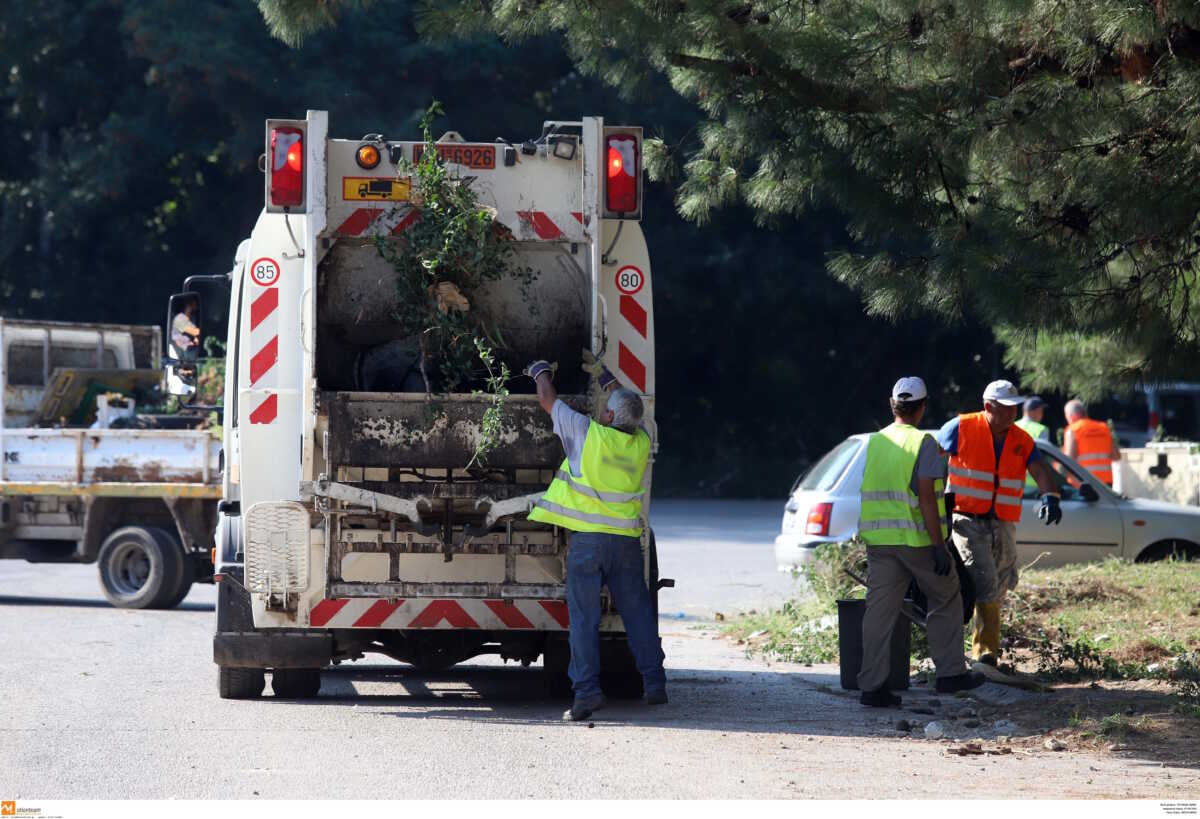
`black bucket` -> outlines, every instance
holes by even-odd
[[[865,609],[865,599],[837,600],[839,636],[839,659],[841,687],[846,690],[858,690],[857,677],[862,665],[862,626]],[[893,628],[890,651],[890,668],[887,686],[890,691],[906,690],[909,686],[910,648],[910,625],[907,619],[898,613],[896,624]]]

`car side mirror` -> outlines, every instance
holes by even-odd
[[[1087,483],[1081,483],[1078,491],[1081,499],[1089,503],[1098,501],[1100,497],[1094,487]]]

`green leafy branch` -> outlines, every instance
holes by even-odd
[[[439,156],[431,131],[434,119],[445,112],[435,100],[421,118],[424,147],[415,163],[403,163],[398,172],[411,177],[410,205],[419,216],[398,239],[379,235],[374,238],[378,252],[397,272],[397,302],[392,314],[401,336],[417,339],[418,365],[428,399],[434,394],[461,391],[466,385],[482,383],[493,399],[482,419],[478,448],[469,465],[481,462],[498,443],[510,371],[497,354],[505,345],[497,323],[490,321],[476,296],[482,285],[508,279],[517,283],[526,303],[533,304],[529,290],[536,276],[532,269],[515,264],[515,248],[510,231],[496,221],[495,211],[481,204],[471,185],[450,173]]]

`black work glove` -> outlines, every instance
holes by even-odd
[[[931,548],[934,564],[934,572],[939,576],[946,576],[950,573],[952,566],[951,560],[946,548],[945,544],[933,544]]]
[[[1062,517],[1062,513],[1059,496],[1052,494],[1047,494],[1042,496],[1041,501],[1041,506],[1038,511],[1038,517],[1045,525],[1056,524],[1060,524]]]

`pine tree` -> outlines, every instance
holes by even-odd
[[[685,217],[703,223],[718,208],[741,202],[766,226],[832,206],[843,215],[851,243],[828,262],[829,272],[860,291],[871,314],[896,318],[928,310],[948,321],[983,320],[998,328],[1009,346],[1009,360],[1042,384],[1093,393],[1122,382],[1185,376],[1200,364],[1197,262],[1200,241],[1200,4],[1175,0],[807,0],[745,3],[734,0],[460,0],[426,4],[419,23],[430,37],[494,32],[511,42],[557,33],[580,68],[632,95],[656,73],[703,111],[703,125],[680,143],[659,142],[647,151],[647,167],[659,176],[680,173],[677,207]],[[363,5],[359,0],[258,0],[274,32],[293,41],[337,20],[342,7]],[[1044,366],[1057,352],[1088,367]]]

